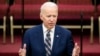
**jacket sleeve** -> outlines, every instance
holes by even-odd
[[[67,44],[66,42],[67,48],[66,46],[67,56],[72,56],[72,52],[74,47],[74,43],[71,32],[68,32],[67,39]]]
[[[22,47],[24,43],[25,45],[26,43],[26,56],[33,56],[31,55],[31,51],[30,40],[30,31],[26,31],[23,38],[22,43]]]

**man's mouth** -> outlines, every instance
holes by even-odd
[[[54,25],[54,23],[49,23],[50,25]]]
[[[52,23],[49,23],[50,26],[54,26],[56,24]]]

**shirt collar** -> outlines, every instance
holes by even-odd
[[[46,28],[44,24],[42,24],[44,34],[46,32],[47,32],[48,29]],[[55,25],[51,30],[51,32],[54,32],[55,28]]]

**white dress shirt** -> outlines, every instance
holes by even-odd
[[[50,32],[51,44],[51,49],[52,49],[54,37],[55,26],[54,28],[52,28]],[[48,31],[47,32],[48,29],[43,25],[45,24],[42,24],[44,37],[44,41],[45,41],[46,35]]]

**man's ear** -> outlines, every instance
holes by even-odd
[[[40,19],[43,20],[43,16],[40,12]]]

